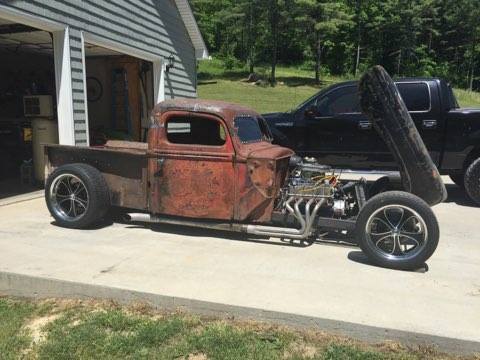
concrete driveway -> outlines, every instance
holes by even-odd
[[[325,319],[320,324],[335,324],[328,328],[352,335],[351,329],[358,325],[357,334],[363,335],[364,329],[381,329],[386,339],[397,331],[466,340],[480,351],[480,209],[467,201],[461,191],[453,185],[448,185],[450,196],[448,201],[434,208],[441,226],[441,239],[438,249],[428,263],[428,272],[408,272],[385,269],[369,265],[357,248],[338,244],[319,243],[309,246],[277,240],[249,239],[242,235],[172,226],[147,227],[119,223],[93,230],[67,230],[54,225],[42,198],[0,207],[0,270],[4,275],[0,285],[0,293],[22,293],[7,275],[15,274],[130,290],[180,299],[226,305],[246,309],[260,309],[290,316],[300,316],[304,319]],[[51,285],[47,294],[57,295]],[[78,289],[74,294],[82,295]]]

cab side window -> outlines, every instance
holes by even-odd
[[[416,83],[397,83],[396,85],[402,98],[404,101],[407,108],[410,112],[414,112],[418,111],[425,112],[430,111],[430,103],[431,101],[429,88],[427,84],[422,82]]]
[[[220,146],[225,144],[226,138],[226,133],[222,124],[218,121],[209,118],[205,118],[197,116],[181,116],[177,117],[173,117],[168,120],[166,126],[167,139],[170,143],[179,144],[203,145],[212,146]]]
[[[337,114],[357,113],[361,113],[358,94],[358,90],[356,86],[347,86],[338,89],[331,92],[325,96],[318,99],[315,106],[318,116],[333,116]]]

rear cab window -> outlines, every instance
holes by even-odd
[[[403,100],[407,108],[411,112],[429,112],[431,109],[431,96],[429,86],[426,82],[413,82],[409,83],[395,83]]]
[[[213,119],[199,116],[175,116],[167,120],[166,129],[167,140],[171,143],[175,144],[194,145],[221,146],[225,144],[226,140],[226,134],[225,129],[221,122]]]
[[[269,130],[268,126],[263,118],[247,115],[243,115],[241,116],[237,116],[234,120],[234,126],[236,133],[238,137],[242,143],[250,143],[257,142],[266,141],[270,142],[272,138],[271,134]]]

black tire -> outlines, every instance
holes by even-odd
[[[466,191],[469,197],[476,203],[480,206],[480,158],[472,162],[467,169],[464,182]]]
[[[50,174],[46,182],[45,189],[45,198],[49,211],[54,218],[57,224],[63,227],[80,229],[90,227],[102,221],[109,210],[110,205],[109,192],[108,187],[104,178],[98,170],[91,166],[86,164],[77,163],[64,165],[59,167]],[[74,195],[73,200],[69,194],[68,190],[72,191],[75,186],[79,187],[73,191]],[[83,185],[85,189],[75,195],[78,189]]]
[[[466,176],[462,173],[458,173],[460,174],[450,174],[449,176],[452,181],[459,187],[463,189],[465,187],[464,180],[464,176]]]
[[[391,191],[379,194],[368,200],[358,215],[355,232],[357,243],[370,260],[377,265],[394,269],[411,270],[421,268],[434,252],[438,244],[439,238],[439,228],[437,220],[429,205],[422,199],[410,193],[399,191]],[[399,219],[396,228],[392,223],[387,217],[387,222],[378,220],[376,213],[381,211],[380,218],[391,211],[397,211]],[[384,225],[387,232],[380,228],[375,235],[372,230],[375,225],[378,229]],[[393,246],[393,251],[390,253],[381,247]],[[405,253],[401,246],[408,246],[412,246],[409,250],[405,248]],[[417,247],[412,242],[412,238],[417,242]],[[406,231],[409,226],[414,232]],[[393,234],[389,236],[384,236],[389,232]],[[417,216],[422,219],[417,221]],[[400,245],[396,250],[396,244]],[[399,249],[401,253],[397,256]]]

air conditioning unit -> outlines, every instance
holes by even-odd
[[[53,103],[52,96],[48,95],[35,95],[31,96],[23,96],[24,112],[24,117],[39,117],[52,118],[54,114]]]

